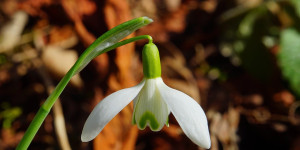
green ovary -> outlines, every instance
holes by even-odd
[[[142,53],[143,69],[144,76],[149,79],[153,79],[161,76],[161,69],[160,58],[158,49],[155,44],[151,43],[146,44],[143,49]]]
[[[149,125],[151,130],[153,131],[157,131],[160,125],[159,124],[153,113],[149,112],[151,111],[148,111],[144,112],[144,113],[138,123],[140,129],[145,129],[145,128],[147,124]]]

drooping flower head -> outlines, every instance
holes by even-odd
[[[163,127],[165,125],[169,126],[168,121],[168,117],[171,111],[177,120],[183,131],[194,143],[204,148],[210,148],[211,143],[208,128],[207,119],[204,112],[198,103],[189,96],[177,90],[168,87],[163,81],[161,77],[161,69],[159,52],[155,44],[151,42],[145,45],[142,54],[144,79],[136,86],[118,91],[103,99],[94,109],[88,118],[84,126],[81,138],[84,143],[95,138],[109,121],[115,116],[127,105],[133,100],[134,104],[134,109],[132,121],[139,129],[143,130],[148,126],[153,131],[160,131]]]

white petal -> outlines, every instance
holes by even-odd
[[[139,129],[143,130],[147,126],[149,126],[152,131],[160,131],[165,124],[166,124],[168,120],[169,112],[168,108],[165,102],[163,101],[159,92],[156,85],[156,79],[146,79],[145,85],[144,86],[138,95],[134,100],[135,104],[134,111],[133,120],[137,125]]]
[[[197,102],[187,95],[177,90],[171,88],[164,84],[165,83],[161,80],[157,81],[158,87],[161,93],[161,95],[176,119],[181,127],[184,133],[195,143],[201,147],[208,149],[210,148],[211,144],[209,132],[208,128],[207,119],[204,112],[200,106]]]
[[[101,131],[107,123],[111,120],[127,105],[134,99],[139,92],[143,86],[145,82],[145,80],[144,79],[141,83],[133,87],[125,89],[120,90],[114,93],[113,93],[105,98],[100,102],[97,105],[93,110],[86,121],[82,132],[81,139],[84,143],[85,142],[89,141],[95,138]]]

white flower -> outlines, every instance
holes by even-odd
[[[207,119],[203,110],[197,102],[187,95],[177,90],[170,88],[165,84],[160,76],[160,67],[155,74],[146,73],[150,71],[144,71],[145,78],[139,84],[133,87],[121,90],[114,93],[103,99],[94,109],[88,118],[84,126],[81,139],[84,143],[95,138],[101,131],[107,123],[111,120],[126,106],[133,100],[134,102],[133,123],[137,125],[139,129],[144,129],[148,125],[152,131],[160,131],[165,124],[168,126],[168,117],[171,111],[172,112],[185,134],[195,143],[200,146],[208,149],[211,145]],[[153,69],[153,66],[144,66],[142,67]],[[155,65],[160,65],[160,62]],[[145,62],[143,56],[143,63]]]

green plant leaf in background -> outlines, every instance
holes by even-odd
[[[292,91],[299,96],[300,96],[300,32],[293,28],[289,28],[282,31],[280,35],[280,51],[278,54],[278,59],[279,67],[281,68],[283,77],[288,83]]]
[[[290,0],[290,1],[294,7],[296,12],[299,17],[300,17],[300,0]]]
[[[271,30],[274,25],[273,19],[273,15],[269,12],[268,8],[265,4],[248,10],[236,17],[231,19],[227,21],[228,27],[225,27],[225,35],[222,39],[225,45],[228,45],[228,49],[232,49],[231,63],[235,65],[240,65],[248,74],[262,82],[267,83],[271,81],[273,74],[274,70],[274,66],[272,63],[272,57],[268,47],[264,43],[265,37],[274,37],[271,32]]]
[[[1,107],[0,116],[0,121],[2,121],[2,127],[5,129],[11,128],[12,124],[13,121],[22,114],[22,112],[21,108],[17,107],[11,107],[9,103],[3,102],[2,102],[0,106]]]

